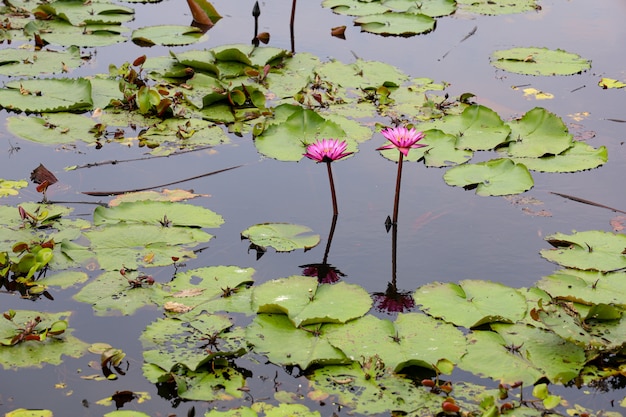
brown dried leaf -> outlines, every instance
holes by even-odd
[[[176,298],[181,298],[194,297],[199,295],[203,293],[204,289],[186,289],[175,293],[171,295]]]
[[[31,172],[30,179],[36,184],[41,184],[47,181],[48,186],[54,184],[58,182],[58,180],[52,172],[51,172],[41,164]]]
[[[345,26],[340,26],[332,28],[331,31],[331,35],[333,36],[341,39],[345,39],[345,34],[346,26],[344,25]]]
[[[193,309],[192,308],[192,307],[185,305],[181,303],[173,302],[166,302],[164,305],[164,309],[167,311],[177,313],[185,313]]]

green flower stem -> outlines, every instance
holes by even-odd
[[[330,185],[332,198],[333,208],[333,213],[336,217],[338,214],[338,208],[336,196],[334,183],[331,166],[331,161],[327,161],[327,166],[328,174]]]
[[[403,154],[400,152],[399,156],[397,177],[395,197],[394,205],[394,209],[392,221],[392,224],[395,225],[397,224],[398,216],[398,212],[400,193],[401,180],[403,160]]]

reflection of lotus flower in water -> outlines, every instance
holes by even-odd
[[[409,150],[412,148],[417,149],[428,145],[416,143],[421,140],[424,136],[423,132],[417,132],[414,128],[408,129],[404,127],[395,127],[393,128],[388,128],[382,131],[381,132],[383,136],[391,142],[390,144],[377,148],[377,150],[394,149],[398,149],[404,156],[408,156]]]
[[[344,277],[347,275],[327,262],[328,257],[336,225],[338,216],[334,214],[324,255],[322,263],[318,263],[302,265],[298,266],[304,269],[301,275],[317,278],[320,284],[331,284],[340,280],[340,277]]]
[[[384,293],[380,292],[371,293],[376,309],[383,312],[392,313],[399,313],[412,310],[415,306],[414,300],[410,291],[399,291],[394,284],[390,282],[387,287],[387,289]]]
[[[340,280],[340,277],[345,277],[346,275],[336,268],[329,264],[325,263],[320,263],[316,264],[312,264],[302,265],[299,267],[304,268],[302,275],[312,277],[317,277],[319,284],[331,284],[336,282]]]
[[[326,162],[331,191],[333,207],[333,213],[336,217],[338,213],[337,203],[334,184],[331,167],[332,162],[343,158],[352,154],[354,152],[346,152],[347,145],[346,141],[341,141],[334,139],[321,139],[307,146],[306,151],[303,155],[319,163],[322,162]]]

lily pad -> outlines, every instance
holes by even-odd
[[[176,303],[187,307],[193,311],[206,311],[210,313],[218,311],[238,312],[250,315],[254,313],[252,309],[251,296],[252,290],[246,288],[253,283],[254,268],[242,268],[234,266],[215,266],[211,267],[198,268],[183,272],[178,272],[169,285],[170,292],[164,301]]]
[[[78,358],[87,352],[88,344],[71,335],[72,329],[67,327],[61,336],[56,337],[48,336],[42,341],[24,341],[13,346],[6,346],[0,345],[0,365],[5,369],[24,368],[29,367],[40,368],[47,364],[58,365],[63,362],[63,356]],[[12,322],[5,319],[0,320],[0,339],[11,338],[17,334],[15,323],[21,326],[37,317],[41,320],[36,328],[45,328],[60,320],[67,320],[71,312],[46,313],[26,310],[16,310]]]
[[[626,235],[622,234],[599,231],[584,231],[568,235],[560,233],[551,235],[545,238],[555,249],[549,250],[545,249],[540,252],[542,257],[552,262],[571,268],[575,268],[583,270],[592,270],[606,272],[622,270],[626,268]]]
[[[28,182],[24,180],[10,180],[0,179],[0,197],[2,197],[18,195],[18,190],[28,186]]]
[[[187,45],[198,42],[205,36],[202,30],[198,28],[190,26],[168,25],[162,25],[160,26],[143,27],[134,31],[131,36],[132,41],[142,46],[152,46],[156,45],[169,46],[174,46]]]
[[[127,202],[123,202],[116,206],[107,208],[99,205],[94,211],[94,225],[98,226],[106,224],[115,224],[124,222],[129,223],[135,223],[161,225],[165,227],[196,227],[215,228],[224,223],[223,217],[206,208],[189,204],[181,203],[174,203],[166,201],[145,201]]]
[[[340,350],[332,346],[323,335],[325,324],[319,324],[297,327],[293,323],[286,315],[278,314],[258,314],[246,328],[246,340],[254,346],[255,352],[265,355],[272,362],[279,365],[299,365],[303,370],[314,364],[345,364],[351,362]]]
[[[186,370],[200,371],[200,367],[218,358],[239,356],[247,351],[242,332],[229,332],[228,329],[232,327],[232,322],[226,315],[204,314],[188,322],[173,318],[158,319],[146,327],[142,333],[140,339],[144,348],[143,356],[146,363],[162,369],[164,376],[171,372],[176,371],[177,367],[182,365]],[[206,344],[206,349],[198,347]]]
[[[0,106],[12,110],[19,110],[29,112],[52,112],[88,110],[92,108],[91,91],[91,84],[87,79],[82,78],[78,79],[40,79],[13,81],[6,84],[4,88],[0,89]]]
[[[316,391],[324,392],[338,397],[340,403],[351,408],[352,412],[368,415],[379,415],[387,413],[391,410],[408,414],[417,409],[436,410],[441,408],[442,397],[423,389],[419,389],[409,380],[386,370],[384,365],[377,357],[372,358],[364,358],[362,364],[355,362],[347,366],[327,366],[314,370],[307,376],[310,382],[310,387]]]
[[[379,14],[370,14],[356,18],[353,23],[361,27],[362,31],[389,36],[389,35],[402,36],[410,36],[427,33],[433,30],[435,26],[435,19],[424,14],[418,13],[404,13],[387,12]]]
[[[346,137],[344,130],[337,124],[321,116],[315,111],[292,105],[283,105],[275,109],[275,115],[276,121],[272,124],[260,135],[256,137],[254,142],[259,152],[269,157],[284,161],[298,161],[302,159],[306,149],[307,144],[313,143],[317,139],[331,138],[344,140],[348,142],[348,152],[355,152],[356,142]]]
[[[35,51],[24,49],[15,49],[9,48],[0,50],[0,74],[14,77],[33,76],[55,73],[61,73],[68,72],[81,66],[83,61],[78,47],[73,46],[64,51],[55,51],[45,50]]]
[[[58,0],[50,3],[41,4],[32,12],[42,12],[52,16],[55,16],[75,26],[83,26],[87,24],[119,24],[127,22],[133,19],[135,11],[131,8],[115,4],[111,2],[100,0],[91,1],[88,3],[78,0]]]
[[[530,75],[542,75],[546,76],[561,75],[570,75],[580,73],[591,68],[591,62],[585,59],[576,54],[570,53],[560,49],[552,50],[547,48],[529,47],[521,47],[507,50],[495,51],[492,56],[491,64],[497,68],[514,73]]]
[[[334,285],[320,285],[316,278],[300,276],[291,277],[269,281],[255,288],[253,296],[253,306],[258,313],[277,313],[286,314],[295,326],[300,326],[319,323],[343,323],[365,315],[371,307],[372,301],[368,293],[361,286],[340,282]]]
[[[527,191],[533,187],[534,182],[527,168],[522,164],[516,163],[509,159],[496,159],[485,162],[473,164],[466,164],[453,167],[444,174],[444,180],[448,185],[465,187],[467,189],[472,189],[476,188],[476,194],[483,196],[493,196],[517,194]]]
[[[312,230],[307,226],[285,223],[263,223],[252,226],[241,232],[242,238],[249,239],[251,243],[261,248],[272,247],[278,252],[289,252],[298,249],[303,249],[307,250],[316,246],[320,241],[320,236],[316,234],[311,234]]]
[[[551,332],[521,324],[498,324],[493,326],[497,332],[487,331],[473,331],[468,337],[469,341],[467,354],[462,358],[459,367],[475,374],[488,377],[506,383],[514,383],[520,381],[526,384],[532,384],[545,377],[554,382],[566,383],[579,374],[586,360],[584,348],[568,342]]]
[[[428,314],[459,326],[471,328],[494,322],[500,322],[513,323],[521,319],[525,316],[527,308],[525,297],[516,289],[495,282],[479,280],[465,280],[458,283],[431,283],[418,288],[414,294],[415,303],[422,306],[423,310]]]
[[[118,270],[122,268],[135,269],[139,266],[159,266],[172,265],[174,259],[195,258],[195,253],[188,247],[211,240],[212,235],[197,229],[178,227],[165,227],[153,225],[133,224],[120,223],[85,232],[85,236],[92,242],[90,247],[70,244],[64,241],[62,245],[63,253],[71,259],[81,262],[95,256],[101,268],[107,270]]]
[[[496,112],[482,105],[471,105],[464,109],[461,115],[449,115],[432,122],[428,122],[418,125],[417,128],[421,130],[428,129],[438,129],[448,134],[457,136],[456,148],[476,151],[493,149],[506,141],[512,129],[504,123]]]
[[[126,315],[132,315],[139,309],[148,306],[162,305],[163,298],[166,294],[159,285],[142,284],[139,279],[141,275],[135,271],[127,271],[124,276],[118,271],[110,271],[102,274],[82,288],[74,297],[75,301],[91,304],[96,314],[101,316],[119,313]],[[128,280],[133,280],[139,284],[135,285]]]
[[[561,153],[557,155],[551,155],[538,158],[529,158],[523,157],[519,158],[513,157],[511,158],[514,162],[523,164],[530,170],[544,172],[574,172],[597,168],[608,161],[608,151],[606,147],[602,146],[595,148],[582,142],[573,142],[571,146]]]
[[[572,146],[572,140],[573,136],[569,133],[567,128],[561,119],[557,116],[543,108],[536,107],[528,112],[519,119],[508,123],[511,128],[511,141],[508,146],[508,156],[515,157],[540,157],[560,154]]]
[[[95,137],[90,131],[96,123],[93,119],[82,115],[64,112],[57,113],[48,113],[40,117],[32,116],[12,116],[7,119],[7,128],[13,134],[24,139],[34,142],[53,145],[75,143],[81,141],[89,143],[95,142]]]
[[[344,325],[328,326],[325,331],[325,335],[331,344],[345,353],[349,357],[357,361],[360,357],[379,357],[387,367],[399,374],[403,368],[410,366],[419,366],[434,370],[438,361],[444,359],[454,363],[458,362],[465,352],[467,341],[462,332],[452,325],[418,313],[399,314],[394,323],[388,320],[382,320],[370,315],[350,322]]]
[[[494,15],[513,14],[537,10],[537,0],[457,0],[458,9],[472,13],[488,15]]]

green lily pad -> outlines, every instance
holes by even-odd
[[[353,412],[368,415],[379,415],[387,413],[391,410],[408,414],[415,410],[421,409],[428,410],[436,410],[441,408],[442,397],[423,389],[418,388],[410,381],[386,370],[383,362],[375,358],[364,358],[362,364],[355,362],[347,366],[326,366],[312,371],[307,377],[312,389],[333,395],[338,397],[341,404],[349,407]]]
[[[523,164],[530,170],[544,172],[574,172],[597,168],[608,161],[608,150],[604,145],[596,149],[589,145],[582,142],[573,142],[571,146],[561,153],[557,155],[544,156],[539,158],[515,157],[509,158],[515,162]]]
[[[458,9],[472,13],[488,15],[497,15],[521,13],[536,10],[537,6],[536,0],[457,0]]]
[[[130,315],[134,314],[138,309],[148,306],[163,305],[163,298],[166,294],[158,284],[149,285],[148,283],[134,285],[128,281],[133,280],[139,281],[141,275],[135,271],[127,271],[124,276],[118,271],[110,271],[102,274],[82,288],[79,292],[74,295],[74,299],[80,302],[87,303],[92,305],[95,313],[100,316],[117,314]]]
[[[246,288],[253,283],[252,275],[256,272],[251,268],[242,268],[234,266],[215,266],[194,269],[177,273],[175,277],[170,284],[170,294],[163,300],[185,306],[195,311],[206,311],[210,313],[218,311],[238,312],[250,315],[254,313],[252,309],[251,296],[252,290]]]
[[[166,227],[197,227],[214,228],[218,227],[224,223],[223,217],[206,208],[189,204],[164,201],[147,201],[128,202],[123,202],[116,206],[112,207],[106,207],[98,206],[94,211],[94,225],[98,226],[106,224],[115,224],[123,222],[130,223],[153,224],[160,224]]]
[[[5,414],[5,417],[53,417],[53,412],[49,410],[43,410],[41,409],[33,410],[21,408],[20,409],[16,409],[12,411]]]
[[[258,314],[246,328],[246,340],[253,345],[255,352],[265,355],[272,362],[279,365],[299,365],[303,370],[314,364],[343,364],[351,362],[340,350],[332,346],[323,335],[324,327],[329,325],[320,324],[298,327],[285,315],[279,314]]]
[[[5,369],[24,368],[28,367],[35,368],[40,368],[47,364],[58,365],[63,362],[63,356],[78,358],[87,352],[88,344],[71,335],[72,329],[67,327],[61,336],[56,337],[48,336],[42,341],[24,341],[12,346],[6,346],[0,345],[0,365]],[[16,310],[12,322],[4,319],[0,320],[0,339],[11,338],[17,334],[16,324],[21,327],[26,323],[38,317],[42,320],[36,328],[45,329],[60,320],[67,320],[71,312],[48,313],[24,310]]]
[[[18,190],[28,186],[28,182],[24,180],[10,180],[0,179],[0,197],[13,196],[18,195]]]
[[[95,256],[101,268],[107,270],[118,270],[122,268],[135,269],[139,266],[164,266],[173,264],[173,259],[195,258],[195,253],[188,247],[209,241],[213,236],[199,229],[176,227],[165,227],[154,225],[132,224],[118,223],[83,233],[91,242],[90,248],[77,245],[72,245],[65,241],[62,244],[63,253],[71,259],[81,262]]]
[[[40,79],[13,81],[6,84],[4,88],[0,89],[0,106],[12,110],[19,110],[27,112],[55,112],[88,110],[92,108],[91,91],[91,83],[86,79]]]
[[[604,89],[613,89],[613,88],[617,89],[626,87],[626,83],[623,82],[618,80],[605,77],[603,77],[598,83],[599,86]]]
[[[568,342],[551,332],[521,324],[495,324],[491,326],[497,331],[473,331],[468,337],[468,349],[458,366],[475,374],[491,378],[506,383],[513,383],[520,381],[526,384],[532,384],[545,377],[554,382],[566,383],[578,375],[586,360],[584,348]]]
[[[572,146],[572,140],[573,136],[569,133],[567,128],[561,119],[557,116],[543,108],[536,107],[528,112],[519,119],[508,123],[511,128],[511,141],[508,146],[508,156],[513,157],[532,157],[537,158],[545,156],[556,155],[560,154]]]
[[[362,316],[368,312],[373,302],[368,294],[361,286],[340,282],[334,285],[320,285],[316,278],[300,276],[291,277],[268,281],[254,289],[253,300],[254,309],[259,313],[275,313],[286,314],[295,326],[300,326],[319,323],[343,323]]]
[[[580,73],[591,68],[591,63],[578,55],[560,49],[552,50],[546,48],[528,47],[525,48],[522,47],[506,50],[497,51],[492,54],[491,64],[497,68],[514,73],[530,75],[542,75],[546,76],[559,75],[570,75]]]
[[[142,46],[152,46],[156,45],[169,46],[174,46],[187,45],[198,42],[205,36],[202,30],[198,28],[190,26],[168,25],[161,25],[159,26],[143,27],[134,31],[131,36],[131,39]]]
[[[495,282],[479,280],[465,280],[458,283],[431,283],[418,288],[414,294],[414,300],[417,305],[422,305],[422,309],[428,314],[459,326],[470,328],[478,327],[487,323],[498,322],[514,323],[525,316],[527,308],[525,297],[516,289]]]
[[[583,231],[569,235],[556,233],[545,238],[555,249],[549,250],[545,249],[540,252],[542,257],[550,261],[566,267],[584,270],[592,270],[604,272],[618,271],[626,268],[626,235],[622,234],[599,231]]]
[[[297,106],[289,105],[282,105],[275,109],[274,116],[277,120],[272,124],[260,135],[256,137],[254,142],[259,152],[269,157],[284,161],[300,161],[305,153],[307,144],[313,143],[317,139],[331,138],[345,140],[348,144],[347,151],[352,152],[356,151],[356,141],[346,137],[344,130],[337,124],[320,116],[317,112]]]
[[[38,31],[42,39],[51,44],[65,46],[91,47],[108,46],[127,41],[126,33],[131,30],[127,27],[116,24],[89,24],[82,26],[75,26],[62,20],[50,20],[48,21],[37,21]]]
[[[82,65],[82,61],[80,51],[78,47],[73,46],[64,51],[54,51],[45,50],[35,51],[24,49],[15,49],[9,48],[0,50],[0,74],[16,77],[68,72]]]
[[[154,126],[150,127],[138,137],[140,141],[150,147],[159,146],[159,150],[162,155],[165,151],[165,148],[171,149],[172,152],[178,150],[182,147],[189,150],[200,147],[214,146],[231,142],[229,138],[221,127],[217,126],[213,123],[199,119],[186,119],[170,118]]]
[[[127,22],[133,19],[135,11],[131,8],[122,6],[106,1],[101,0],[91,1],[88,4],[80,0],[58,0],[53,2],[41,4],[32,11],[35,12],[39,11],[62,19],[75,26],[82,26],[86,24],[119,24]]]
[[[467,342],[462,332],[452,325],[418,313],[399,314],[394,323],[388,320],[382,320],[370,315],[350,322],[344,325],[328,326],[325,330],[325,335],[330,343],[341,350],[349,357],[356,359],[363,357],[379,357],[387,367],[399,374],[403,368],[410,366],[419,366],[434,370],[438,362],[443,359],[454,363],[458,362],[464,353]]]
[[[466,164],[453,167],[444,174],[444,180],[448,185],[459,186],[469,189],[476,188],[476,194],[483,196],[493,196],[517,194],[527,191],[533,187],[534,182],[527,168],[522,164],[516,163],[509,159],[495,159],[486,162],[471,164]]]
[[[410,36],[427,33],[433,30],[435,26],[435,19],[424,14],[418,13],[404,13],[387,12],[379,14],[370,14],[358,17],[353,21],[356,25],[360,26],[362,31],[383,35]]]
[[[163,369],[164,376],[175,371],[177,367],[182,365],[187,370],[200,372],[200,367],[218,358],[241,356],[247,349],[241,333],[227,331],[232,327],[232,322],[227,316],[214,314],[204,314],[188,322],[173,318],[158,319],[146,327],[140,337],[144,349],[143,354],[145,363]],[[198,348],[205,344],[206,348]]]
[[[626,272],[615,272],[583,271],[575,269],[564,269],[544,277],[538,281],[537,286],[555,298],[559,299],[587,305],[595,305],[604,304],[617,306],[621,308],[626,308]]]
[[[95,137],[90,131],[96,124],[94,120],[86,116],[82,115],[64,112],[57,113],[47,113],[41,117],[29,116],[12,116],[7,119],[7,128],[14,135],[33,142],[48,144],[64,144],[75,143],[81,141],[89,143],[95,142]]]
[[[391,65],[382,62],[358,60],[348,65],[338,61],[332,61],[319,65],[315,70],[323,79],[332,80],[333,85],[337,85],[347,89],[359,89],[371,87],[375,88],[381,86],[398,86],[409,80],[408,76],[397,68]]]
[[[496,112],[482,105],[472,105],[465,108],[461,115],[448,115],[438,120],[421,124],[416,127],[421,130],[428,129],[438,129],[448,134],[457,136],[456,148],[476,151],[493,149],[506,141],[512,129],[504,123]]]
[[[252,226],[241,232],[242,238],[249,239],[251,243],[261,248],[272,247],[278,252],[289,252],[298,249],[303,249],[307,250],[316,246],[320,241],[320,236],[316,234],[311,234],[312,230],[307,226],[285,223],[265,223]]]

